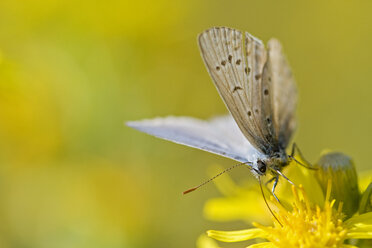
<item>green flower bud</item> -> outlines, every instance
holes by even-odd
[[[372,183],[369,184],[369,185],[362,195],[360,202],[359,210],[359,214],[362,214],[367,212],[371,212],[372,210]]]
[[[321,156],[321,157],[316,165],[319,168],[316,172],[316,176],[320,185],[325,193],[327,189],[328,180],[331,180],[332,184],[331,195],[331,199],[336,199],[336,206],[341,203],[343,204],[342,211],[347,215],[345,216],[350,217],[358,210],[359,206],[360,193],[359,192],[357,175],[356,170],[351,158],[341,153],[335,152],[331,152]]]

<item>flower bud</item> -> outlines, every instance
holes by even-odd
[[[372,183],[369,184],[369,185],[362,195],[360,202],[359,210],[359,214],[367,213],[372,211]]]
[[[344,214],[348,217],[350,217],[358,210],[359,206],[360,193],[359,192],[357,175],[355,167],[350,157],[338,152],[330,152],[321,156],[319,160],[316,165],[319,168],[316,172],[316,176],[320,185],[321,185],[323,192],[326,193],[327,188],[328,180],[331,180],[332,185],[331,194],[331,199],[336,199],[336,206],[342,202],[343,206],[342,209]]]

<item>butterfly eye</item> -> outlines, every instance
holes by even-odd
[[[265,173],[266,171],[266,164],[261,161],[257,161],[259,171],[262,173]]]

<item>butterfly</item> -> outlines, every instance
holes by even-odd
[[[289,65],[282,51],[282,47],[279,41],[275,39],[268,40],[267,49],[260,40],[249,33],[226,27],[213,27],[201,33],[198,37],[199,48],[206,67],[219,93],[230,113],[226,116],[219,117],[206,121],[188,117],[169,117],[127,122],[128,126],[163,139],[220,155],[240,162],[247,165],[255,176],[259,178],[269,173],[273,176],[269,181],[274,181],[272,192],[276,198],[274,191],[280,175],[290,181],[280,172],[293,158],[295,144],[292,148],[292,155],[287,155],[286,149],[296,127],[295,113],[297,100],[297,91],[295,81]],[[196,187],[188,191],[193,191]]]

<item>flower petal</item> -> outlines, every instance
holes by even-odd
[[[353,228],[355,226],[359,224],[372,225],[372,212],[368,212],[360,215],[355,216],[347,220],[345,223],[349,228]]]
[[[221,231],[211,230],[207,231],[207,235],[210,237],[220,241],[227,242],[236,242],[243,241],[256,238],[265,238],[267,237],[267,233],[261,229],[257,228],[251,228],[253,229],[248,229],[236,231]]]
[[[200,235],[197,241],[197,243],[196,247],[199,248],[219,248],[218,244],[212,239],[208,237],[204,234],[203,234],[201,235]]]
[[[352,232],[348,232],[346,236],[347,239],[372,239],[372,231],[370,232],[358,232],[350,231]]]
[[[372,204],[371,200],[372,194],[372,183],[370,183],[366,190],[363,193],[360,201],[359,212],[359,213],[363,214],[361,213],[371,212],[372,208]]]
[[[252,190],[251,194],[245,194],[237,197],[214,198],[207,201],[204,207],[204,215],[207,219],[217,221],[225,221],[242,220],[253,221],[251,220],[263,222],[270,223],[270,219],[267,214],[267,210],[260,200],[261,195],[253,191]]]
[[[259,243],[248,246],[247,248],[275,248],[278,247],[273,244],[274,243],[268,242],[261,242],[263,243]]]
[[[346,236],[347,238],[364,239],[372,239],[372,212],[367,213],[357,216],[353,217],[346,221],[345,223],[349,229],[349,230]]]

